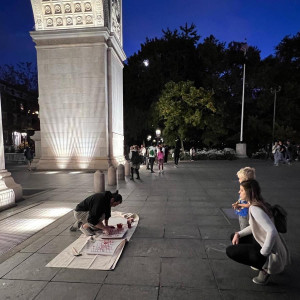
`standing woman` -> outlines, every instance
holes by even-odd
[[[278,233],[272,220],[272,214],[267,203],[262,198],[259,183],[255,180],[248,180],[250,181],[245,181],[240,184],[240,198],[249,202],[250,203],[249,212],[249,226],[238,232],[232,235],[232,245],[226,248],[226,252],[228,257],[240,263],[251,266],[259,270],[258,276],[253,278],[253,283],[264,285],[268,283],[271,274],[281,273],[290,260],[288,250],[284,241]]]
[[[142,158],[139,153],[137,144],[131,147],[129,155],[131,170],[131,176],[130,180],[133,180],[134,182],[134,176],[133,178],[134,172],[135,172],[137,176],[136,179],[140,180],[139,170],[141,162],[142,162]]]

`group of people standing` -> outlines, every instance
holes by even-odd
[[[231,205],[239,216],[240,230],[231,235],[232,246],[227,247],[226,252],[228,257],[238,262],[249,266],[253,269],[259,271],[258,276],[253,278],[253,282],[257,284],[264,285],[268,283],[271,274],[281,273],[290,261],[289,252],[284,240],[275,227],[271,207],[262,197],[259,183],[255,179],[255,168],[246,167],[236,172],[240,183],[239,200]]]
[[[130,147],[129,157],[131,170],[131,175],[130,179],[134,181],[134,174],[136,174],[136,179],[140,180],[139,170],[141,165],[146,165],[146,169],[147,169],[154,173],[154,169],[153,171],[155,161],[157,161],[159,173],[164,173],[164,163],[167,163],[168,159],[168,155],[169,151],[168,146],[162,145],[156,145],[154,142],[150,147],[146,148],[142,144],[141,147],[134,145]]]
[[[282,162],[286,164],[291,164],[291,161],[296,159],[298,158],[297,149],[294,145],[293,146],[289,140],[284,144],[280,139],[279,141],[275,141],[275,142],[272,148],[272,152],[274,159],[274,166],[279,166],[279,163]]]

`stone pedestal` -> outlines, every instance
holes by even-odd
[[[6,170],[5,167],[4,149],[2,123],[1,97],[1,92],[0,95],[0,210],[2,210],[6,209],[15,205],[16,200],[20,200],[23,198],[21,185],[15,183],[14,179],[11,177],[11,173]]]
[[[108,170],[108,185],[111,186],[115,185],[117,184],[116,175],[116,171],[115,167],[111,166],[110,166]]]
[[[130,168],[130,162],[126,160],[125,165],[125,176],[130,176],[131,171]]]
[[[10,188],[8,188],[3,180],[3,179],[0,173],[0,211],[4,210],[11,207],[15,206],[15,197],[14,190]]]
[[[117,170],[117,176],[118,180],[125,180],[125,169],[123,164],[119,164],[121,165],[118,165]]]
[[[35,19],[35,31],[30,33],[36,45],[38,70],[41,141],[41,156],[36,165],[36,169],[84,169],[107,170],[110,165],[116,166],[124,162],[123,149],[124,138],[123,127],[123,62],[126,58],[122,47],[121,12],[120,1],[106,2],[96,0],[84,1],[71,0],[66,2],[53,0],[49,1],[31,0]]]
[[[11,175],[11,173],[6,170],[1,170],[0,173],[0,181],[3,181],[4,185],[5,183],[5,188],[12,189],[14,194],[14,198],[13,203],[16,201],[19,201],[23,199],[23,190],[21,185],[16,183]],[[3,186],[2,183],[1,185]]]
[[[35,170],[41,156],[41,135],[40,131],[35,131],[34,135],[32,136],[31,137],[32,141],[33,139],[35,143],[35,155],[33,160],[31,164],[31,168]]]
[[[96,193],[100,193],[105,191],[105,176],[103,172],[100,172],[99,170],[94,173],[94,192]]]
[[[236,156],[239,158],[247,158],[246,149],[246,143],[239,143],[237,144],[236,145]]]

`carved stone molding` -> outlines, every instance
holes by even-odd
[[[111,30],[115,33],[117,38],[121,41],[121,5],[120,0],[112,0],[111,5]]]
[[[35,31],[44,30],[67,29],[72,28],[97,27],[104,27],[104,14],[103,1],[107,0],[31,0],[35,23]]]

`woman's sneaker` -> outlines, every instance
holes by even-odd
[[[269,274],[263,271],[259,271],[259,272],[258,276],[253,278],[252,281],[257,284],[262,285],[266,285],[268,283],[270,276]]]

